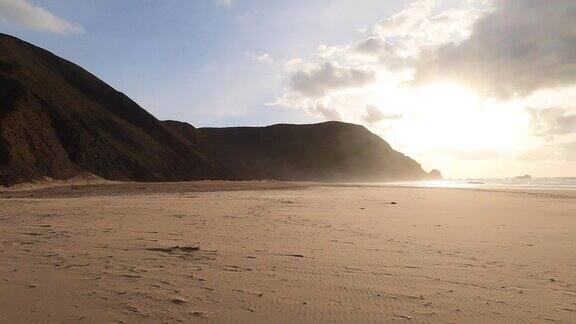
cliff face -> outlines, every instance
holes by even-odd
[[[114,180],[153,181],[176,181],[210,179],[267,179],[290,180],[375,181],[425,178],[426,174],[415,161],[391,149],[387,143],[361,126],[335,122],[312,125],[277,125],[260,128],[209,128],[197,129],[186,123],[174,121],[159,121],[126,96],[83,69],[42,49],[7,35],[0,34],[0,184],[6,185],[45,178],[65,179],[84,174],[91,174]]]
[[[0,35],[0,183],[6,184],[37,179],[45,176],[57,179],[63,179],[83,173],[91,173],[105,178],[123,180],[150,181],[209,179],[222,176],[221,171],[199,152],[194,150],[162,125],[159,121],[123,94],[115,90],[85,70],[44,50],[7,35]]]
[[[315,181],[363,181],[367,182],[415,179],[423,179],[428,176],[415,161],[392,149],[389,144],[362,126],[339,122],[325,122],[325,123],[306,125],[294,125],[282,124],[264,127],[206,128],[198,129],[208,136],[210,147],[222,166],[240,179],[265,179]]]

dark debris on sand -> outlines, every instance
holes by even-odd
[[[195,252],[200,250],[200,246],[176,246],[172,247],[168,247],[166,248],[158,247],[148,248],[145,250],[151,251],[169,253],[182,252],[186,253],[190,253]]]

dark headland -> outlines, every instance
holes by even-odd
[[[129,98],[82,68],[43,49],[8,35],[0,34],[0,184],[7,185],[50,178],[60,180],[86,175],[95,176],[111,180],[136,181],[241,180],[266,179],[304,181],[380,181],[425,179],[430,177],[416,161],[392,149],[389,144],[362,126],[339,122],[330,122],[308,125],[281,124],[265,127],[196,128],[187,123],[174,121],[160,121]]]

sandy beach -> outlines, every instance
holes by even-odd
[[[346,186],[271,182],[195,182],[179,184],[102,184],[1,191],[0,196],[0,323],[79,323],[242,322],[247,323],[320,322],[501,323],[576,323],[576,191],[514,191]]]

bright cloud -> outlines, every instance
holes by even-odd
[[[25,0],[0,0],[0,22],[9,23],[37,30],[50,32],[58,34],[78,34],[84,32],[82,27],[78,24],[72,23],[60,18],[40,7],[32,4]]]
[[[408,64],[418,58],[419,54],[449,41],[458,42],[469,36],[472,23],[480,16],[481,8],[472,6],[465,10],[457,6],[448,8],[439,12],[439,1],[421,0],[414,3],[404,10],[391,17],[377,23],[371,31],[366,32],[360,40],[352,44],[336,46],[320,45],[316,60],[294,59],[286,64],[287,88],[277,104],[287,106],[308,109],[320,103],[331,106],[336,110],[350,110],[349,106],[335,107],[336,102],[349,105],[351,94],[361,95],[357,91],[381,91],[382,86],[392,89],[409,80]],[[368,102],[364,99],[362,103],[357,103],[353,108],[372,106],[378,106],[378,102]],[[366,93],[364,98],[374,97],[374,94]],[[376,116],[374,108],[369,115]]]

